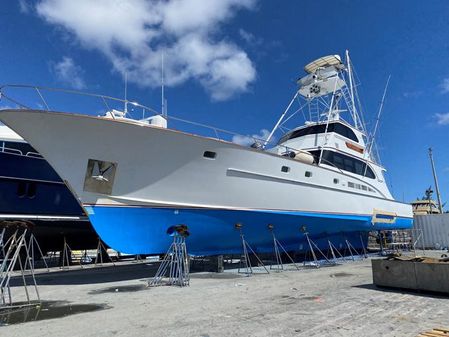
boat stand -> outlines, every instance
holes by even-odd
[[[350,240],[345,239],[345,243],[346,243],[347,250],[344,251],[348,251],[353,262],[354,260],[355,262],[356,257],[360,257],[361,255],[354,247],[349,241]]]
[[[3,228],[0,234],[0,249],[1,249],[0,253],[1,253],[0,257],[2,260],[5,256],[4,241],[5,234],[6,232],[6,228]]]
[[[305,236],[309,246],[311,255],[312,255],[313,261],[307,261],[307,251],[305,254],[305,258],[303,264],[305,266],[309,266],[313,267],[318,268],[325,262],[330,265],[336,265],[335,261],[333,261],[329,260],[327,256],[322,252],[313,240],[311,240],[307,232],[303,231],[304,235]],[[322,257],[323,257],[325,261],[319,261],[315,252],[314,247],[318,252]],[[309,262],[309,264],[306,263]]]
[[[27,284],[24,266],[22,262],[24,255],[26,259],[25,261],[30,259],[30,253],[26,241],[26,236],[29,230],[33,225],[32,223],[24,221],[4,221],[0,223],[0,227],[12,229],[13,233],[3,245],[2,243],[2,247],[5,252],[0,268],[0,308],[20,308],[40,303],[40,298],[34,272],[34,267],[31,263],[30,265],[32,284]],[[23,284],[24,291],[26,296],[26,301],[14,303],[13,301],[10,283],[12,277],[15,269],[17,269],[17,264]],[[32,301],[31,294],[28,288],[32,286],[35,291],[36,299]]]
[[[73,259],[73,252],[66,240],[66,239],[65,235],[64,238],[63,243],[64,241],[63,248],[62,252],[62,256],[60,255],[60,258],[63,260],[61,261],[60,262],[60,269],[66,269],[68,270]],[[82,264],[80,263],[81,268],[83,268]]]
[[[344,260],[344,257],[340,252],[330,240],[328,240],[329,248],[329,250],[332,256],[332,260],[337,264],[337,262],[340,258],[340,260]],[[335,254],[336,252],[337,254],[337,255]],[[338,258],[337,256],[338,254]]]
[[[141,263],[145,261],[144,258],[143,260],[140,254],[137,254],[132,262],[135,263]]]
[[[156,274],[151,281],[148,282],[148,286],[157,286],[162,285],[162,282],[168,271],[168,280],[167,285],[174,285],[182,287],[189,286],[190,279],[189,270],[189,260],[185,240],[188,235],[187,226],[183,225],[178,226],[185,226],[185,232],[183,229],[177,228],[171,234],[173,237],[173,241],[163,259],[158,269]],[[177,227],[176,225],[171,227]]]
[[[293,259],[287,252],[278,240],[275,235],[274,230],[274,225],[272,224],[268,224],[268,230],[271,232],[273,240],[274,254],[274,258],[276,262],[276,265],[270,264],[270,270],[274,270],[278,272],[284,270],[284,267],[281,254],[281,250],[285,254],[297,270],[299,270],[299,266],[295,263]]]
[[[30,257],[25,263],[25,271],[27,268],[28,263],[29,265],[30,270],[35,268],[36,267],[35,262],[35,246],[48,272],[50,271],[44,255],[42,251],[38,242],[33,233],[31,233],[30,238],[28,244],[28,252],[30,253]]]
[[[107,252],[107,250],[104,244],[101,240],[102,239],[98,238],[98,243],[97,247],[96,252],[95,266],[99,265],[103,265],[103,256],[105,252],[105,254],[110,262],[115,266],[115,264],[114,262]]]
[[[235,225],[235,229],[239,230],[241,242],[242,242],[242,249],[243,249],[239,264],[238,273],[243,273],[247,275],[245,276],[250,276],[254,273],[253,268],[251,264],[249,253],[249,251],[252,253],[259,263],[265,270],[268,275],[269,271],[258,256],[254,251],[246,240],[245,241],[244,235],[242,229],[243,225],[239,223],[238,223],[236,224]],[[241,270],[242,269],[245,271],[241,272]]]
[[[368,258],[368,254],[366,250],[365,245],[363,241],[362,234],[360,234],[360,238],[362,249],[363,254],[364,258]]]

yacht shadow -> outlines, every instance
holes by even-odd
[[[124,281],[129,280],[133,280],[153,277],[156,273],[159,266],[159,262],[151,263],[146,263],[140,262],[138,263],[130,263],[121,265],[119,262],[114,265],[105,265],[97,267],[87,267],[80,269],[76,267],[58,271],[53,271],[46,273],[39,273],[35,275],[37,285],[70,285],[93,284]],[[18,287],[23,286],[23,281],[21,275],[11,278],[10,285],[12,287]],[[26,284],[33,284],[31,275],[26,275]]]

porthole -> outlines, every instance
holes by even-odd
[[[26,193],[26,183],[24,182],[19,182],[17,188],[17,194],[19,198],[21,198],[25,197]]]
[[[36,190],[37,188],[36,183],[29,183],[27,187],[27,197],[31,199],[33,199],[36,195]]]
[[[311,177],[312,176],[312,172],[308,171],[305,172],[305,177]]]
[[[217,155],[217,153],[215,152],[209,151],[205,151],[203,155],[203,157],[210,159],[215,159]]]
[[[281,169],[282,172],[287,173],[290,171],[290,167],[284,166],[282,166]]]
[[[334,184],[338,184],[339,183],[339,179],[335,178],[333,180]]]

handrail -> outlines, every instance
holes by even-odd
[[[100,98],[108,111],[112,110],[110,105],[108,105],[107,100],[111,101],[118,102],[144,109],[144,115],[146,110],[147,111],[163,117],[169,120],[181,122],[195,126],[201,127],[213,131],[217,139],[222,140],[217,133],[222,133],[233,136],[242,136],[251,138],[255,142],[260,142],[264,144],[265,140],[250,136],[241,134],[227,130],[196,122],[191,121],[172,116],[167,116],[149,107],[136,102],[110,96],[70,89],[57,88],[22,84],[6,84],[4,85],[0,85],[0,99],[4,98],[24,109],[33,109],[4,92],[7,88],[24,89],[31,89],[36,91],[47,111],[50,110],[49,106],[42,93],[42,91],[48,91],[85,96],[89,97]],[[141,121],[147,120],[152,117],[142,117]],[[114,120],[117,117],[112,113],[111,115]]]
[[[30,85],[18,84],[6,84],[0,86],[0,91],[1,95],[14,103],[29,109],[31,109],[19,102],[14,101],[8,96],[4,93],[4,89],[8,88],[12,88],[33,89],[37,91],[43,102],[48,109],[48,105],[42,95],[40,90],[48,91],[59,92],[84,96],[100,98],[104,101],[105,99],[132,105],[138,107],[139,107],[157,114],[161,114],[153,109],[144,105],[140,104],[136,102],[114,97],[110,96],[70,89],[57,88],[41,86]],[[105,102],[106,108],[110,109],[106,103]]]

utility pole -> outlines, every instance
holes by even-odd
[[[443,212],[440,194],[438,182],[436,173],[433,159],[432,148],[429,148],[429,155],[431,163],[433,174],[434,179],[435,183],[435,187],[437,195],[439,211],[440,211],[440,214],[443,214]]]

